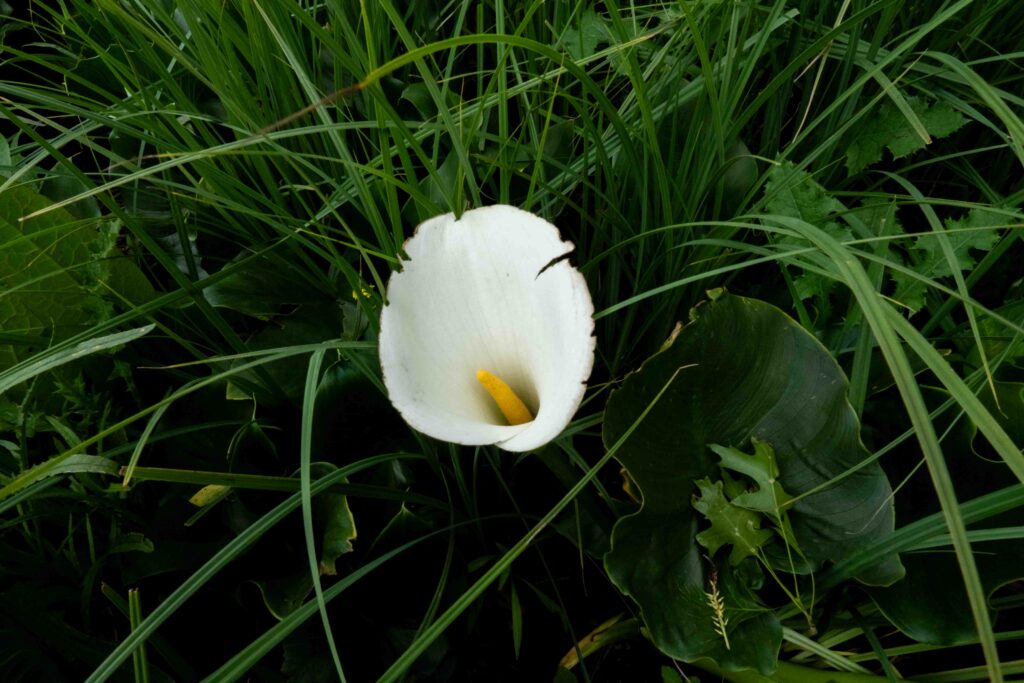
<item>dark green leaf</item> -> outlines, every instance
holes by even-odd
[[[364,373],[348,361],[340,361],[327,368],[319,385],[315,404],[316,426],[313,437],[314,453],[321,453],[319,459],[340,462],[354,452],[380,452],[384,449],[402,447],[409,438],[401,418],[379,386],[374,384]],[[396,485],[407,485],[399,480]]]
[[[288,266],[266,255],[243,255],[224,268],[231,273],[203,291],[206,298],[213,306],[229,308],[254,317],[267,319],[281,311],[284,306],[326,302],[330,298],[317,290],[295,273],[289,271]]]
[[[108,305],[92,291],[107,274],[102,259],[112,249],[114,236],[109,225],[95,220],[79,221],[64,210],[53,210],[25,222],[23,217],[48,207],[52,202],[25,186],[14,186],[4,191],[0,198],[0,328],[5,332],[45,339],[48,343],[68,337],[109,314]],[[0,369],[11,365],[31,351],[29,347],[0,344]]]
[[[338,574],[335,564],[338,557],[353,550],[352,542],[356,537],[356,532],[354,519],[348,506],[346,495],[324,493],[319,507],[325,519],[325,528],[323,534],[323,547],[319,564],[322,573],[329,575]]]
[[[287,676],[290,683],[334,683],[338,676],[328,651],[322,642],[324,636],[316,633],[306,624],[307,628],[301,628],[282,643],[283,659],[281,670]]]
[[[335,563],[340,556],[353,551],[352,542],[356,537],[356,530],[354,518],[348,505],[347,496],[328,490],[314,498],[314,518],[318,526],[322,531],[322,540],[319,565],[321,574],[334,575],[338,572]],[[338,469],[330,463],[312,463],[311,471],[315,477],[320,477]]]
[[[905,554],[903,560],[907,569],[907,579],[887,588],[869,588],[868,592],[885,615],[895,626],[917,641],[945,645],[976,639],[976,628],[955,556],[951,551],[939,550]],[[1010,581],[1024,578],[1024,542],[1018,540],[976,545],[975,557],[984,590],[990,594],[998,587]]]
[[[41,186],[41,193],[52,201],[57,202],[72,198],[90,189],[80,178],[61,166],[58,166],[50,172]],[[76,201],[68,205],[66,210],[77,219],[98,218],[101,214],[98,202],[95,197],[90,196],[80,201]]]
[[[108,275],[104,283],[106,287],[113,291],[115,298],[122,298],[132,305],[141,305],[150,301],[156,297],[157,293],[150,281],[132,259],[121,256],[107,259],[106,264]]]
[[[741,140],[736,140],[724,155],[725,159],[723,170],[723,198],[726,206],[734,209],[740,206],[745,196],[757,182],[759,175],[758,165],[747,145]]]
[[[14,169],[12,162],[12,156],[9,142],[4,136],[0,135],[0,176],[7,177]]]
[[[301,606],[312,591],[313,585],[309,572],[300,572],[298,574],[280,579],[253,582],[260,590],[264,603],[273,616],[280,620],[284,619]]]
[[[117,553],[137,552],[150,553],[154,551],[154,544],[150,539],[146,538],[144,534],[136,532],[120,534],[111,544],[108,551],[112,554]]]
[[[654,642],[668,655],[687,660],[707,655],[719,645],[704,598],[707,583],[705,563],[695,542],[699,525],[688,499],[697,479],[720,476],[710,444],[744,448],[756,438],[772,447],[784,491],[801,498],[787,512],[796,539],[810,560],[835,560],[892,532],[894,521],[890,484],[877,464],[863,464],[869,455],[859,440],[859,423],[845,396],[847,382],[841,370],[820,343],[780,310],[757,300],[713,293],[714,300],[694,309],[694,319],[668,348],[652,357],[609,398],[603,440],[610,445],[629,429],[673,375],[679,374],[617,454],[643,496],[642,510],[619,520],[613,532],[611,552],[604,559],[611,580],[639,603]],[[762,672],[773,671],[779,640],[775,637],[752,641],[759,644],[714,651],[725,668],[759,667]],[[867,583],[888,584],[903,575],[897,556],[890,556],[857,577]],[[779,625],[766,615],[747,627],[743,611],[730,616],[729,641],[750,643],[739,636],[740,627],[776,632]],[[725,575],[721,581],[728,603],[743,599]]]
[[[660,671],[662,683],[683,683],[683,680],[679,673],[674,669],[667,666],[662,666]],[[692,682],[693,678],[690,679]]]
[[[989,390],[982,391],[979,396],[982,402],[1003,428],[1018,447],[1024,447],[1024,383],[1020,382],[998,381],[994,381],[995,395]],[[978,439],[975,432],[974,439]],[[976,443],[975,447],[981,445]]]
[[[302,307],[293,313],[274,322],[245,342],[248,350],[252,351],[321,342],[339,338],[341,333],[341,312],[337,304],[332,302],[319,305]],[[275,386],[267,386],[262,382],[260,373],[250,370],[235,375],[228,384],[227,395],[230,399],[247,400],[254,394],[261,403],[279,403],[282,396],[296,403],[301,402],[304,386],[304,370],[307,360],[305,356],[297,355],[265,366],[264,378],[268,376]]]

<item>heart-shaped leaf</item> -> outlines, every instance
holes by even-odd
[[[610,578],[639,604],[653,641],[668,655],[688,661],[710,655],[725,669],[755,668],[768,675],[774,670],[781,638],[780,624],[772,613],[758,608],[749,582],[736,577],[757,559],[742,560],[768,539],[752,527],[745,536],[749,547],[733,545],[735,569],[722,562],[717,565],[732,648],[724,648],[723,639],[715,630],[714,611],[706,598],[712,569],[696,539],[703,521],[691,504],[699,479],[722,480],[722,467],[750,475],[754,482],[774,488],[734,500],[756,510],[759,502],[774,501],[764,513],[785,503],[785,519],[804,557],[813,563],[833,560],[892,531],[894,523],[890,484],[877,463],[866,463],[869,455],[859,439],[859,423],[846,397],[847,379],[824,347],[789,317],[769,304],[716,291],[709,302],[693,310],[692,319],[669,346],[651,358],[609,398],[604,427],[605,444],[614,444],[653,402],[653,407],[616,454],[643,497],[641,509],[617,522],[605,563]],[[893,554],[857,578],[868,584],[887,585],[902,577],[903,567]],[[732,452],[722,455],[730,447],[756,452],[753,456]],[[744,638],[746,631],[757,631],[757,639]],[[654,399],[669,384],[656,404]]]

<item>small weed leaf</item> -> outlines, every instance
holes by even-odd
[[[765,513],[775,517],[781,516],[792,497],[783,488],[778,479],[779,473],[773,448],[768,443],[753,439],[755,451],[753,455],[748,455],[737,449],[714,445],[710,447],[721,459],[721,467],[747,476],[755,482],[756,488],[740,494],[732,499],[732,504],[747,509]]]
[[[713,555],[724,545],[732,545],[729,557],[729,563],[735,566],[748,557],[757,555],[760,548],[771,539],[772,533],[768,530],[760,528],[761,515],[730,503],[724,495],[722,482],[718,481],[712,483],[707,477],[696,482],[701,494],[693,500],[693,507],[711,523],[711,527],[697,534],[695,539]]]

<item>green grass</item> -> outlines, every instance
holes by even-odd
[[[625,2],[444,2],[39,0],[0,19],[0,558],[0,669],[9,680],[286,680],[547,680],[565,654],[612,616],[640,614],[603,571],[613,523],[636,509],[601,437],[606,398],[716,286],[778,305],[818,339],[846,372],[864,443],[894,485],[897,531],[817,573],[813,629],[783,595],[761,594],[783,625],[786,680],[816,680],[817,669],[921,680],[1010,680],[1019,673],[1021,577],[996,590],[992,564],[1020,557],[1024,470],[1024,303],[1020,268],[1024,155],[1023,10],[1015,0]],[[414,226],[433,215],[496,203],[526,208],[559,225],[594,296],[598,356],[583,407],[562,437],[536,454],[445,445],[408,430],[386,400],[375,349],[386,283]],[[954,555],[958,579],[934,590],[964,595],[973,631],[951,659],[911,633],[851,578],[891,552]],[[672,661],[634,628],[580,646],[581,662],[558,681],[671,680],[661,667],[698,676],[716,666]],[[343,519],[345,499],[359,533],[332,575],[321,572],[327,528]],[[201,510],[186,501],[210,483],[231,489]]]

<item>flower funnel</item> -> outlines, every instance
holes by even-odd
[[[404,245],[408,260],[390,278],[379,338],[381,365],[390,400],[413,428],[435,438],[466,445],[496,445],[508,451],[529,451],[554,439],[571,420],[581,402],[594,361],[593,306],[584,277],[564,259],[574,248],[571,242],[562,241],[557,227],[531,213],[509,206],[498,205],[466,211],[458,220],[450,213],[425,221]]]

